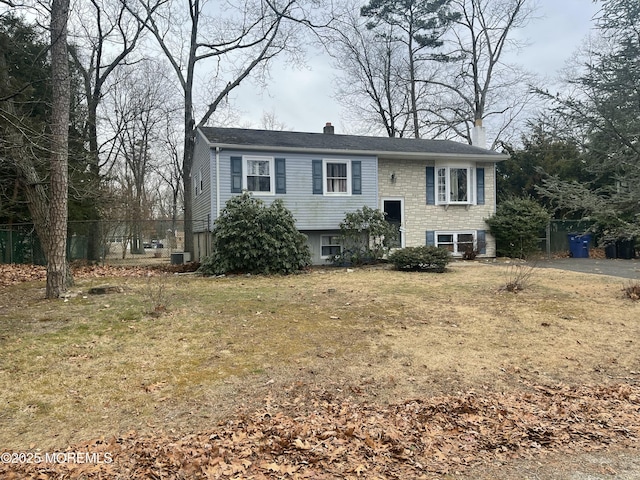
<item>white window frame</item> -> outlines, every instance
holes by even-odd
[[[329,158],[323,159],[322,170],[323,194],[329,196],[352,196],[352,179],[351,160],[339,159],[334,159]],[[345,164],[347,169],[346,184],[346,192],[329,192],[327,186],[328,177],[327,174],[327,164]]]
[[[400,247],[393,247],[394,249],[401,248],[405,248],[406,244],[405,221],[405,203],[403,197],[382,197],[380,200],[380,210],[384,212],[385,201],[399,201],[401,210],[401,223],[399,228],[400,234]]]
[[[342,253],[343,249],[342,243],[334,244],[336,243],[325,243],[325,239],[337,238],[337,239],[341,238],[339,234],[326,234],[320,236],[320,253],[321,259],[329,259],[334,254],[327,255],[323,255],[323,247],[336,247],[336,246],[340,248],[340,253]]]
[[[449,241],[441,243],[438,241],[440,235],[452,235],[453,239],[453,249],[450,253],[454,256],[462,256],[464,252],[458,252],[458,235],[472,235],[473,249],[477,248],[477,231],[469,230],[465,230],[463,231],[436,231],[434,235],[434,241],[436,247],[443,247],[445,245],[450,245]]]
[[[192,194],[194,198],[201,194],[203,190],[203,167],[200,167],[193,175],[193,190]]]
[[[466,163],[438,164],[435,167],[435,178],[436,200],[436,205],[471,205],[475,204],[476,196],[475,169],[473,165]],[[451,174],[452,170],[460,170],[463,169],[467,171],[467,200],[461,201],[451,200],[452,191],[451,180]]]
[[[248,191],[257,196],[262,195],[275,195],[275,161],[274,157],[260,156],[243,156],[242,175],[242,187],[244,191]],[[248,189],[248,180],[249,172],[248,164],[252,161],[269,161],[269,167],[270,187],[269,191],[257,191]]]

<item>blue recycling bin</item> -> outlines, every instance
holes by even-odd
[[[574,258],[589,258],[589,244],[591,240],[591,234],[584,234],[569,233],[568,236],[570,256]]]

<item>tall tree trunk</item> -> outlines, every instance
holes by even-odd
[[[50,173],[50,202],[49,207],[50,233],[47,248],[47,267],[46,298],[57,298],[66,291],[67,270],[66,251],[68,211],[68,137],[70,109],[70,88],[69,65],[67,45],[67,23],[69,11],[69,0],[53,0],[51,11],[51,49],[52,93],[51,150]]]
[[[184,210],[184,251],[195,255],[194,246],[193,214],[192,210],[193,206],[192,191],[192,167],[195,148],[196,123],[194,118],[193,103],[193,84],[196,61],[198,23],[200,9],[198,0],[192,4],[192,26],[191,35],[190,52],[187,70],[187,79],[184,85],[185,101],[184,122],[185,134],[182,171],[183,173],[183,190],[184,196],[183,200]]]
[[[413,49],[413,31],[410,30],[408,47],[410,83],[410,99],[411,105],[410,105],[412,117],[414,138],[420,138],[420,134],[418,110],[416,88],[416,72],[415,55]]]

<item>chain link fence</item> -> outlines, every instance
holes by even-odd
[[[153,263],[169,262],[172,253],[184,251],[184,224],[182,220],[167,220],[109,220],[72,222],[68,223],[67,254],[69,261],[84,261],[108,264]],[[46,261],[43,249],[33,224],[0,225],[0,263],[22,263],[43,265]]]
[[[170,263],[172,253],[184,252],[184,223],[180,220],[169,220],[111,220],[68,222],[67,256],[70,261],[86,261],[112,265],[119,264],[129,264]],[[0,225],[0,263],[18,263],[44,265],[46,262],[43,250],[33,224]],[[550,256],[557,253],[569,251],[568,234],[573,233],[582,233],[588,231],[591,224],[587,222],[567,220],[552,220],[545,232],[540,233],[540,250]],[[198,249],[208,255],[209,245],[200,245],[203,240],[198,235]],[[207,225],[194,225],[194,231],[208,231]],[[592,246],[596,245],[598,239],[594,237]]]

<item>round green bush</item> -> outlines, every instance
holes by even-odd
[[[395,251],[389,255],[388,260],[394,265],[396,269],[406,271],[415,271],[434,272],[441,273],[445,271],[446,266],[451,260],[451,256],[449,251],[445,249],[432,246],[421,246],[417,247],[408,247]]]
[[[229,273],[276,274],[287,274],[295,272],[310,266],[311,258],[305,235],[297,231],[294,217],[279,198],[268,206],[262,201],[246,193],[230,199],[216,221],[213,233],[213,254],[203,260],[199,272],[206,275],[217,275]]]
[[[530,198],[513,197],[500,202],[494,215],[485,220],[496,240],[497,255],[515,258],[525,258],[539,251],[539,236],[549,222],[550,216],[546,209]]]

